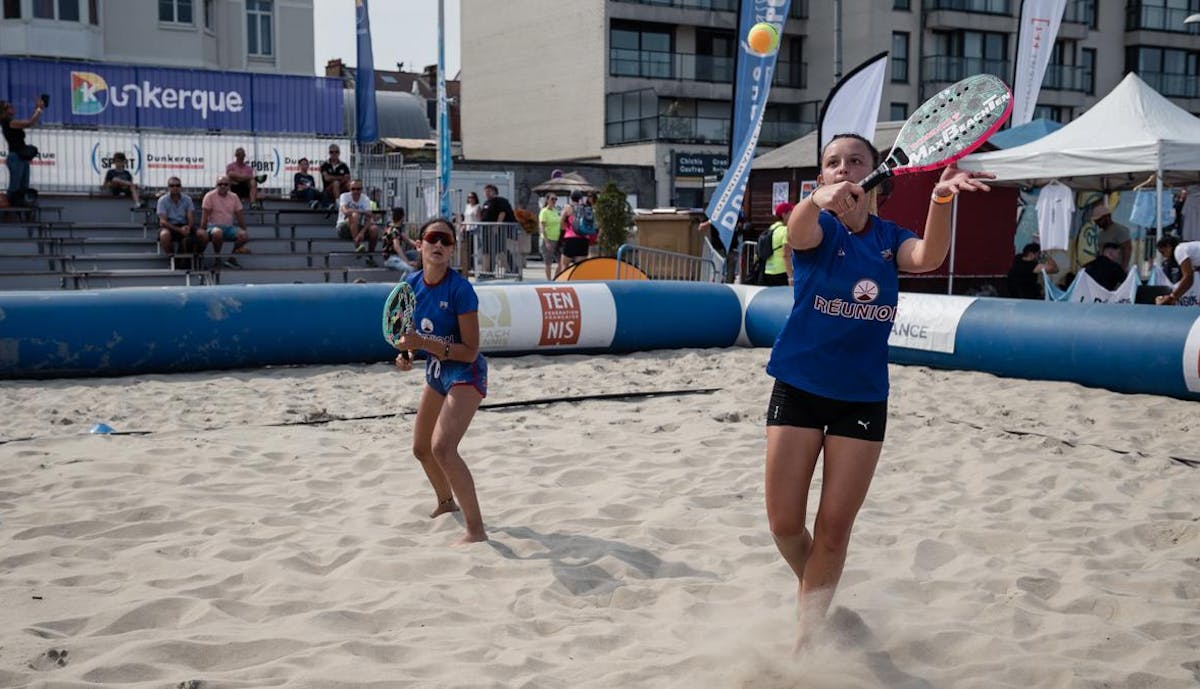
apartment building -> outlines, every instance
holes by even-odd
[[[174,67],[287,74],[312,76],[314,61],[313,0],[3,0],[0,15],[0,56],[24,56]]]
[[[464,153],[469,159],[547,161],[574,160],[654,166],[659,204],[703,206],[728,160],[738,0],[573,0],[566,9],[558,0],[462,0],[462,118]],[[763,150],[783,144],[814,130],[821,103],[839,75],[879,52],[890,49],[889,72],[881,103],[880,120],[902,120],[929,95],[971,73],[992,73],[1012,81],[1021,0],[791,0],[759,144]],[[1200,113],[1200,35],[1184,18],[1200,10],[1200,0],[1069,0],[1034,115],[1065,122],[1077,117],[1131,70],[1188,111]]]

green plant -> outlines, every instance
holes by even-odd
[[[619,247],[627,241],[629,229],[633,222],[633,214],[627,201],[627,195],[619,189],[615,183],[610,181],[606,185],[598,197],[594,211],[599,232],[598,244],[600,254],[606,256],[615,256]]]

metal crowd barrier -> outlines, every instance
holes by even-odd
[[[640,270],[653,280],[674,280],[718,283],[722,281],[722,272],[720,263],[712,257],[700,257],[664,250],[625,244],[618,247],[617,258],[617,272],[616,279],[624,279],[621,273],[623,265],[632,265]]]
[[[528,244],[527,234],[518,223],[480,222],[463,225],[464,235],[468,238],[469,252],[467,262],[476,280],[503,279],[521,280],[525,261],[525,254],[521,247]]]
[[[737,271],[734,281],[738,284],[744,284],[749,277],[757,259],[757,240],[745,240],[740,243],[738,254]]]

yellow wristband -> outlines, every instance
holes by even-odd
[[[955,199],[955,194],[951,194],[947,196],[938,196],[934,194],[930,196],[932,202],[939,205],[943,205],[951,203]]]

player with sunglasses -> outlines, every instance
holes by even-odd
[[[425,383],[414,424],[413,451],[435,491],[437,503],[430,517],[462,510],[467,530],[459,544],[487,541],[472,475],[457,448],[487,391],[487,361],[479,352],[480,336],[477,296],[470,282],[450,267],[455,247],[455,230],[445,218],[434,218],[420,228],[420,249],[423,268],[403,278],[412,286],[416,303],[413,313],[414,331],[400,337],[395,347],[402,350],[394,362],[400,370],[409,371],[414,366],[409,352],[425,355]]]

